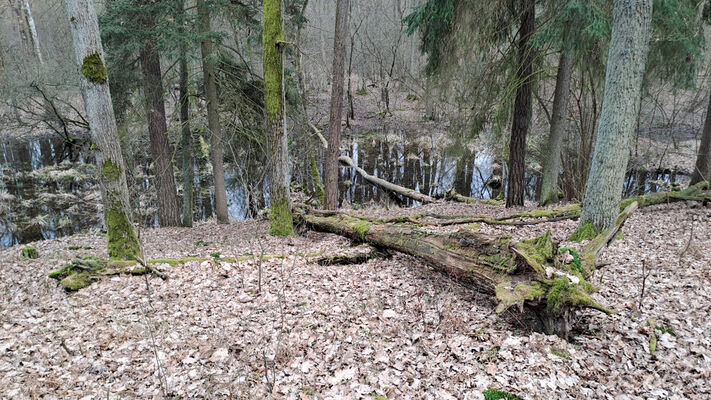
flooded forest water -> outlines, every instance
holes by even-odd
[[[56,135],[26,139],[0,138],[0,247],[5,248],[15,244],[103,229],[100,191],[96,174],[95,161],[88,137],[77,137],[70,143]],[[484,199],[495,198],[505,189],[491,182],[501,182],[502,168],[490,150],[472,151],[472,146],[459,143],[444,145],[440,143],[427,143],[415,132],[391,132],[387,134],[353,135],[346,138],[342,152],[370,174],[432,196],[442,195],[449,187],[466,196]],[[136,160],[134,165],[128,165],[129,190],[141,224],[148,227],[157,226],[157,211],[149,160]],[[340,202],[357,207],[392,201],[386,194],[361,179],[353,169],[341,168],[339,183]],[[194,220],[205,220],[213,217],[214,196],[209,161],[204,157],[195,157],[195,190],[193,212]],[[629,171],[625,183],[625,195],[656,191],[658,185],[675,180],[675,175],[668,171],[646,172]],[[249,213],[247,191],[228,164],[226,173],[228,205],[230,217],[237,220],[245,219]],[[539,173],[532,169],[526,173],[526,200],[535,200]],[[416,205],[410,200],[400,205]]]

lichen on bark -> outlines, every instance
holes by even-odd
[[[293,235],[293,219],[288,201],[284,196],[282,198],[274,200],[270,210],[270,235],[277,236],[288,236]]]

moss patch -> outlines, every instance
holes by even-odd
[[[484,398],[486,400],[502,400],[500,399],[509,400],[522,400],[521,398],[515,395],[502,391],[494,389],[488,389],[483,392]]]
[[[495,289],[495,293],[496,297],[499,301],[496,310],[499,314],[512,306],[517,305],[522,306],[525,301],[534,301],[543,297],[546,293],[545,291],[537,281],[532,283],[521,283],[512,288],[508,283],[497,285]]]
[[[82,64],[81,71],[84,76],[91,82],[97,84],[105,84],[108,78],[108,74],[100,55],[95,53],[85,57]]]
[[[114,182],[119,180],[121,176],[121,171],[118,165],[110,160],[105,160],[102,164],[102,176],[105,181],[110,182]]]
[[[132,225],[119,203],[116,203],[106,211],[106,218],[108,249],[108,254],[110,259],[123,260],[134,260],[140,256],[140,247]]]
[[[593,223],[588,220],[580,225],[576,231],[569,237],[569,240],[577,242],[582,242],[583,240],[592,239],[596,237],[599,232],[595,227]]]
[[[270,235],[277,236],[288,236],[293,235],[293,217],[287,200],[284,195],[281,199],[274,199],[275,201],[271,206],[269,218],[270,218]]]
[[[555,251],[555,246],[552,241],[550,231],[548,231],[544,234],[533,239],[525,239],[516,244],[515,247],[523,256],[530,265],[538,272],[545,272],[545,265],[553,263],[553,255]]]
[[[321,179],[316,160],[312,153],[309,158],[312,183],[316,196],[321,204],[324,204],[325,200],[325,190],[323,184],[321,183]]]
[[[561,269],[574,273],[582,278],[585,272],[581,262],[579,253],[573,249],[565,248],[559,248],[559,254],[563,254],[567,252],[573,257],[573,261],[570,262],[570,264],[561,263],[560,265]]]
[[[362,240],[365,240],[367,232],[368,232],[372,224],[372,223],[369,222],[364,220],[359,220],[359,221],[355,223],[352,227],[355,232],[360,236]]]
[[[39,258],[39,254],[37,250],[32,246],[26,246],[22,248],[21,253],[23,259],[35,259]]]

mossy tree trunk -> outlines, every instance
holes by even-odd
[[[229,224],[223,161],[223,147],[221,129],[219,120],[215,62],[214,57],[212,40],[207,36],[211,31],[210,14],[204,0],[197,0],[197,8],[199,16],[199,23],[201,38],[201,49],[203,72],[207,102],[208,125],[210,136],[210,153],[213,170],[213,176],[215,192],[215,210],[218,224]]]
[[[695,165],[690,184],[693,185],[703,181],[711,181],[711,94],[710,96],[709,103],[706,116],[701,140]]]
[[[179,226],[179,218],[177,194],[170,147],[167,136],[167,127],[164,102],[160,58],[151,41],[147,39],[140,52],[140,60],[143,78],[143,87],[145,100],[144,104],[148,123],[151,155],[153,159],[157,196],[159,225],[164,226]],[[148,26],[154,24],[152,16],[146,16],[146,22]]]
[[[189,89],[188,80],[189,70],[187,57],[187,42],[181,41],[179,51],[180,51],[179,72],[179,97],[181,132],[181,155],[183,178],[182,182],[183,190],[182,217],[182,226],[187,227],[193,227],[193,197],[194,175],[194,159],[193,155],[194,147],[193,139],[190,125],[189,102]],[[178,1],[178,17],[182,19],[179,27],[181,36],[185,34],[185,25],[186,15],[184,7],[185,0]]]
[[[493,236],[465,229],[449,234],[435,234],[413,226],[379,223],[336,212],[301,211],[296,214],[309,228],[339,234],[360,242],[366,242],[380,249],[398,251],[418,258],[435,268],[464,283],[473,285],[482,291],[495,296],[498,301],[497,312],[501,313],[515,306],[521,309],[528,307],[538,315],[546,331],[567,337],[575,310],[591,308],[608,313],[612,312],[598,304],[589,297],[595,289],[586,279],[586,270],[580,255],[567,249],[558,249],[548,233],[533,239],[514,242],[510,236]],[[635,202],[618,222],[618,229],[636,206]],[[609,235],[599,241],[606,245]],[[560,257],[568,251],[572,257]],[[590,249],[591,255],[598,252]]]
[[[332,71],[332,90],[331,90],[328,146],[325,167],[325,209],[337,209],[338,201],[338,158],[340,154],[340,142],[344,85],[345,51],[346,34],[348,30],[349,0],[337,0]]]
[[[524,206],[525,170],[526,140],[532,115],[533,57],[533,49],[530,43],[530,39],[534,32],[535,26],[535,0],[522,0],[518,44],[518,61],[516,79],[517,88],[514,106],[512,128],[509,146],[509,169],[506,202],[506,207],[519,206]]]
[[[132,260],[141,257],[140,245],[132,222],[130,205],[124,164],[113,111],[106,70],[103,60],[103,52],[96,15],[91,0],[68,0],[66,4],[77,64],[81,66],[81,74],[80,83],[87,116],[91,130],[92,141],[98,147],[97,162],[99,167],[108,243],[108,254],[111,259]]]
[[[613,6],[613,21],[612,34],[607,63],[603,103],[591,165],[587,180],[580,222],[582,228],[589,224],[597,233],[614,225],[620,205],[626,169],[628,163],[630,148],[640,105],[640,96],[642,80],[647,56],[652,12],[652,0],[615,0]]]
[[[265,100],[267,147],[270,173],[270,235],[286,236],[293,234],[293,222],[291,210],[288,149],[284,110],[283,63],[283,56],[282,51],[285,43],[283,34],[281,0],[263,0],[264,15],[263,34],[264,62]]]
[[[568,103],[570,95],[570,84],[572,76],[574,60],[571,55],[568,54],[568,50],[564,48],[561,52],[557,73],[553,107],[551,117],[551,123],[550,132],[547,143],[540,196],[540,205],[542,206],[558,202],[558,182],[561,166],[561,152],[563,137],[565,132]]]

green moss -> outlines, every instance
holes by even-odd
[[[376,400],[388,400],[388,398],[384,396],[380,395],[375,392],[372,392],[371,394],[375,399]]]
[[[547,298],[547,308],[548,312],[555,313],[559,311],[562,304],[565,293],[568,288],[570,282],[567,277],[560,277],[555,279],[554,279],[549,290]]]
[[[649,342],[649,348],[650,354],[654,354],[656,350],[657,346],[657,342],[658,340],[656,335],[653,331],[651,334],[651,336]]]
[[[582,278],[585,272],[580,259],[580,254],[576,251],[572,249],[566,248],[560,248],[558,254],[563,254],[567,252],[573,257],[573,261],[569,264],[565,264],[561,263],[561,268],[570,272],[574,273]]]
[[[509,274],[515,270],[516,266],[510,254],[506,252],[484,256],[480,256],[479,261],[491,267],[497,271],[505,274]]]
[[[106,220],[108,248],[108,254],[110,259],[123,260],[134,260],[141,255],[139,241],[135,234],[133,225],[129,221],[128,217],[121,207],[120,203],[116,203],[106,211]]]
[[[365,88],[361,88],[363,89],[357,89],[355,92],[356,95],[367,95],[369,93],[367,89]]]
[[[553,260],[554,247],[549,230],[545,234],[532,239],[525,239],[516,244],[515,247],[523,255],[526,260],[537,272],[545,272],[545,265],[551,264]]]
[[[90,285],[96,281],[97,277],[93,275],[88,272],[83,272],[81,273],[75,273],[68,276],[61,280],[60,284],[65,290],[70,291],[76,291]]]
[[[599,232],[595,227],[591,221],[587,221],[581,224],[576,231],[569,237],[569,240],[577,242],[582,242],[583,240],[595,238]]]
[[[74,251],[82,249],[82,246],[68,246],[67,249],[68,250]]]
[[[121,172],[120,167],[110,160],[105,160],[102,164],[102,176],[105,182],[114,182],[119,180],[121,176]]]
[[[177,265],[181,265],[191,261],[205,261],[207,258],[193,257],[185,257],[177,259],[153,259],[146,262],[149,264],[167,264],[173,267]]]
[[[263,27],[264,70],[265,92],[265,106],[268,123],[277,120],[283,112],[282,96],[283,66],[281,47],[284,41],[282,27],[281,0],[263,0],[263,14],[264,18]]]
[[[68,265],[60,269],[49,274],[48,277],[53,279],[60,280],[64,278],[73,273],[73,267],[72,265]]]
[[[26,246],[22,248],[21,253],[23,259],[35,259],[39,258],[39,254],[37,250],[32,246]]]
[[[480,223],[475,223],[467,226],[468,229],[473,230],[480,230],[482,226]]]
[[[663,333],[668,333],[673,336],[676,337],[677,337],[677,335],[673,327],[669,327],[661,325],[657,326],[655,326],[655,329],[660,331]]]
[[[314,188],[316,196],[321,204],[324,204],[325,200],[325,190],[323,184],[321,183],[321,179],[317,164],[315,158],[312,153],[309,157],[310,166],[311,174],[312,184]]]
[[[108,78],[108,74],[100,55],[95,53],[85,57],[82,64],[81,70],[82,74],[86,77],[88,81],[97,84],[105,84]]]
[[[560,349],[555,347],[551,347],[550,350],[552,354],[565,359],[570,359],[572,354],[568,351],[564,349]]]
[[[512,394],[502,391],[494,389],[488,389],[483,392],[484,398],[486,400],[498,400],[502,399],[507,400],[522,400],[521,398]]]
[[[623,232],[619,232],[615,238],[617,240],[622,240],[624,239],[624,235]]]
[[[364,220],[360,220],[353,225],[352,226],[353,230],[361,237],[361,239],[365,240],[367,232],[368,232],[372,224],[372,223],[369,222]]]
[[[500,313],[512,306],[517,305],[521,305],[526,301],[535,301],[543,297],[546,293],[545,291],[538,282],[517,284],[515,287],[511,288],[509,281],[496,286],[495,293],[497,300],[499,300],[496,311]]]
[[[270,235],[277,236],[288,236],[293,235],[293,218],[286,196],[284,196],[279,199],[274,199],[275,201],[271,206],[269,218],[270,218]]]
[[[132,275],[143,275],[148,273],[149,272],[148,269],[144,268],[135,268],[128,271],[128,273]]]
[[[217,260],[219,260],[221,255],[221,253],[219,252],[214,252],[210,254],[210,256]]]
[[[503,205],[503,201],[504,200],[496,198],[498,199],[493,199],[483,200],[482,202],[483,204],[492,205],[498,206]]]

